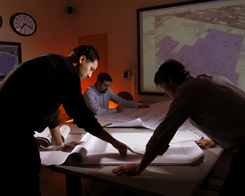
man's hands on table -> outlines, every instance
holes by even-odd
[[[124,174],[129,175],[137,175],[141,174],[144,170],[158,155],[157,153],[148,151],[145,151],[145,154],[144,154],[142,159],[140,163],[138,164],[133,163],[131,164],[126,164],[118,166],[111,170],[111,172],[117,176],[120,176]]]
[[[139,170],[138,164],[133,163],[131,164],[127,164],[118,166],[111,170],[111,172],[117,176],[121,176],[122,174],[133,175],[139,175],[141,172]]]

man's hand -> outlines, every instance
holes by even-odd
[[[129,147],[123,143],[119,141],[114,138],[106,131],[102,128],[101,132],[97,135],[97,137],[106,142],[110,143],[113,147],[117,149],[121,155],[122,156],[126,156],[127,154],[127,150],[129,150],[134,153],[134,151]]]
[[[110,171],[115,174],[117,175],[115,176],[119,176],[123,174],[132,175],[137,175],[141,174],[144,170],[158,155],[157,153],[149,151],[145,151],[145,154],[144,154],[142,159],[140,163],[138,164],[127,164],[115,167],[115,168]]]
[[[123,111],[123,107],[120,102],[118,102],[118,106],[116,107],[117,111],[117,113],[122,112]]]
[[[75,142],[65,143],[63,146],[54,148],[54,150],[59,151],[69,151],[76,147],[79,143],[80,145],[80,142],[77,142],[73,141]]]
[[[217,145],[214,141],[210,140],[198,140],[200,141],[196,141],[196,142],[200,147],[213,148],[217,146]]]
[[[139,168],[138,165],[133,163],[134,164],[127,164],[118,166],[111,170],[112,173],[115,174],[117,175],[115,176],[121,176],[122,174],[133,175],[139,175],[141,173],[138,168]]]
[[[138,108],[149,108],[151,106],[147,105],[143,105],[145,104],[141,105],[138,105]]]
[[[112,146],[118,150],[121,156],[126,156],[127,154],[127,150],[128,150],[134,153],[134,151],[129,147],[123,143],[117,140],[116,140],[110,144],[114,145]]]

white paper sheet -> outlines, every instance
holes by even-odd
[[[45,151],[41,151],[40,154],[43,165],[59,165],[63,163],[67,160],[68,164],[73,165],[95,164],[96,165],[115,165],[134,162],[138,163],[141,159],[145,151],[145,147],[152,134],[153,133],[142,133],[139,132],[135,133],[114,133],[112,134],[115,138],[131,147],[136,153],[131,153],[129,150],[127,157],[121,157],[116,149],[109,144],[87,133],[83,139],[81,139],[82,134],[68,135],[66,142],[73,141],[81,141],[81,145],[79,145],[71,152]],[[209,139],[200,131],[192,126],[188,120],[179,128],[171,142],[168,151],[163,156],[159,156],[151,163],[160,165],[163,164],[188,164],[199,159],[203,156],[203,151],[194,143],[199,139],[198,135],[204,136],[205,139]],[[138,127],[140,126],[149,128],[154,130],[166,115],[171,101],[166,102],[161,102],[150,106],[152,107],[143,109],[137,108],[124,109],[123,112],[114,114],[96,116],[100,122],[104,122],[113,123],[108,127]]]
[[[128,151],[128,155],[125,157],[121,157],[116,149],[109,144],[103,141],[96,138],[94,141],[94,143],[89,150],[87,155],[82,164],[85,165],[116,165],[130,163],[139,163],[145,151],[146,144],[152,135],[152,133],[136,133],[112,133],[113,137],[114,137],[127,145],[133,149],[135,153]],[[157,157],[150,165],[177,165],[190,164],[198,160],[203,157],[204,153],[192,140],[188,142],[175,142],[171,143],[169,148],[164,155]]]
[[[44,149],[40,149],[39,154],[40,152],[41,164],[46,166],[53,165],[60,165],[64,163],[67,160],[68,156],[74,152],[75,154],[80,151],[81,152],[82,152],[81,147],[83,144],[86,148],[86,142],[82,142],[82,139],[85,134],[75,134],[73,135],[69,135],[66,140],[65,142],[70,142],[75,141],[79,142],[80,140],[81,142],[82,143],[72,150],[74,151],[67,152],[59,151],[53,151],[54,147],[55,146],[49,146],[48,148]],[[82,160],[81,156],[84,156],[83,152],[82,154],[77,156],[77,162],[81,162]],[[70,161],[73,159],[72,157]],[[88,136],[90,135],[88,134],[87,134]]]
[[[43,165],[59,165],[63,163],[68,159],[67,163],[71,165],[116,165],[128,163],[139,163],[145,151],[145,147],[152,134],[151,132],[145,133],[136,132],[134,133],[112,133],[112,136],[124,143],[133,149],[135,153],[128,151],[127,156],[123,157],[119,155],[119,153],[112,145],[97,138],[87,133],[86,134],[81,141],[81,144],[75,148],[72,152],[48,151],[40,151],[41,160]],[[169,148],[164,155],[157,157],[152,163],[152,165],[186,165],[191,164],[195,162],[203,157],[204,153],[192,140],[187,142],[175,142],[171,143]],[[85,152],[85,154],[81,154]]]
[[[172,101],[165,101],[167,102],[162,102],[150,105],[150,107],[148,108],[125,108],[122,112],[113,114],[103,115],[96,115],[96,119],[97,118],[99,122],[106,122],[111,123],[108,127],[137,127],[139,126],[148,128],[154,130],[160,123],[163,120],[167,113],[169,106]]]

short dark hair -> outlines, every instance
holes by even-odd
[[[112,79],[109,74],[105,73],[100,73],[97,78],[97,82],[103,83],[104,81],[108,81],[112,82]]]
[[[156,85],[160,85],[162,83],[169,83],[171,78],[173,83],[177,83],[182,82],[188,77],[192,75],[190,73],[185,66],[176,60],[172,59],[168,59],[170,60],[165,61],[159,68],[155,75],[154,81]]]
[[[92,45],[87,45],[87,44],[85,45],[81,45],[77,47],[74,49],[73,50],[69,56],[78,57],[82,56],[83,55],[85,56],[88,62],[94,62],[96,59],[99,63],[100,59],[98,52]]]

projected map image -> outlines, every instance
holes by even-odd
[[[244,39],[245,35],[245,2],[239,1],[222,1],[222,3],[212,3],[190,7],[192,8],[170,9],[163,11],[147,12],[143,14],[143,54],[143,61],[144,71],[151,72],[152,77],[144,78],[144,85],[147,90],[159,90],[154,84],[154,75],[162,63],[170,58],[175,59],[183,63],[194,76],[205,73],[213,75],[220,75],[226,77],[236,85],[245,90],[245,43]],[[148,68],[151,62],[151,69]]]

